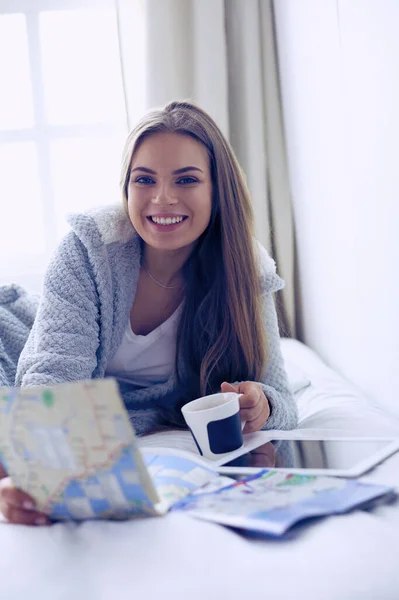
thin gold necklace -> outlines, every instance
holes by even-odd
[[[145,265],[144,263],[143,266],[145,270],[148,275],[156,284],[165,289],[175,289],[179,287],[181,287],[181,285],[167,286],[163,284],[153,277]]]

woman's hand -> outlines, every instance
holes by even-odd
[[[10,477],[3,477],[0,481],[0,511],[10,523],[28,525],[47,525],[51,523],[46,515],[35,510],[35,505],[34,501],[29,495],[14,487]]]
[[[259,383],[248,381],[235,385],[225,382],[221,384],[221,392],[235,392],[243,395],[239,398],[240,406],[240,412],[241,420],[246,422],[243,433],[250,433],[260,430],[265,424],[270,414],[270,409],[268,401]]]

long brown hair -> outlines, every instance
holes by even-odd
[[[258,268],[254,250],[253,213],[249,194],[242,171],[231,147],[215,123],[207,113],[190,102],[182,101],[172,101],[162,108],[148,112],[129,135],[125,146],[121,182],[124,206],[127,212],[127,192],[132,157],[140,142],[149,135],[160,132],[168,132],[191,136],[206,147],[209,157],[213,191],[211,218],[208,227],[199,240],[184,268],[186,283],[186,295],[177,335],[176,370],[180,383],[185,389],[185,400],[218,391],[223,381],[259,380],[266,363],[266,340],[262,318]]]

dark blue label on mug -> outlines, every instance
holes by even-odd
[[[229,417],[222,419],[209,422],[207,426],[210,450],[215,454],[223,454],[237,449],[241,447],[243,443],[240,415],[239,412]]]

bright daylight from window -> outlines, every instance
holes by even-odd
[[[0,1],[0,194],[1,199],[0,210],[1,233],[0,240],[0,285],[11,280],[39,291],[43,272],[53,250],[68,229],[65,214],[119,201],[119,175],[121,154],[127,131],[127,123],[118,35],[118,21],[114,2],[77,2],[33,0]]]

